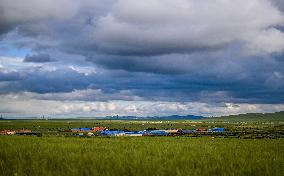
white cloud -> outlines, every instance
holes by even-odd
[[[251,36],[247,36],[247,46],[248,52],[252,53],[250,54],[265,53],[279,53],[283,52],[284,46],[284,33],[276,29],[272,28],[270,29],[265,30],[258,32],[260,33],[251,34]]]
[[[106,16],[102,17],[98,23],[94,35],[100,49],[106,52],[122,54],[147,55],[190,52],[201,49],[201,50],[222,47],[233,42],[238,42],[243,43],[251,49],[267,53],[282,52],[284,49],[284,34],[280,31],[272,27],[284,24],[284,16],[282,12],[268,0],[237,0],[233,1],[229,0],[205,0],[201,1],[189,0],[146,0],[142,1],[130,0],[119,0],[114,6],[113,10]]]
[[[75,16],[79,9],[80,5],[77,1],[73,0],[24,0],[26,1],[18,0],[1,0],[0,5],[0,9],[1,13],[0,18],[0,36],[2,33],[6,33],[14,29],[18,26],[22,24],[33,23],[37,23],[37,24],[43,20],[57,20],[61,21],[64,20],[68,20]],[[36,28],[38,25],[33,26]]]
[[[28,68],[33,67],[41,66],[43,64],[39,63],[24,63],[24,58],[20,57],[12,57],[0,56],[0,62],[3,67],[4,68],[11,71],[19,71],[19,70]]]
[[[78,9],[79,5],[78,1],[72,0],[24,0],[26,1],[18,0],[1,0],[2,13],[1,14],[1,19],[6,21],[21,22],[27,22],[35,20],[40,20],[48,18],[53,18],[61,20],[64,20],[70,18],[75,15]]]
[[[86,89],[82,90],[75,90],[71,92],[61,93],[51,93],[39,94],[35,93],[27,92],[18,93],[18,95],[23,96],[27,98],[39,100],[46,100],[67,101],[85,101],[89,102],[96,101],[96,102],[103,101],[101,102],[112,100],[116,100],[139,101],[143,100],[143,98],[135,95],[129,90],[123,90],[111,93],[106,93],[102,91],[104,90],[98,89]],[[114,106],[110,106],[110,110],[112,107]]]
[[[111,115],[134,115],[138,116],[171,115],[175,114],[182,115],[194,114],[195,115],[214,116],[234,114],[258,112],[260,113],[267,112],[272,112],[284,110],[284,104],[235,104],[231,103],[221,104],[213,104],[194,102],[187,103],[171,102],[141,101],[119,101],[97,102],[71,101],[40,100],[30,98],[24,94],[19,94],[17,95],[11,94],[9,95],[0,95],[0,113],[10,117],[29,116],[40,116],[45,115],[55,117],[65,117],[88,116],[99,117]]]

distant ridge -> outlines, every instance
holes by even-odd
[[[284,111],[279,111],[281,112],[269,113],[250,113],[244,114],[234,115],[215,117],[209,117],[193,115],[183,115],[185,116],[180,115],[158,116],[147,116],[143,117],[137,116],[117,116],[95,117],[68,117],[62,118],[58,117],[50,117],[46,118],[38,117],[1,117],[0,120],[192,120],[213,121],[279,121],[284,122]]]
[[[219,121],[280,121],[284,122],[284,111],[279,111],[281,112],[269,113],[250,113],[235,115],[224,116],[218,117],[214,117],[206,118],[206,120]]]
[[[170,116],[154,117],[153,118],[153,119],[157,119],[170,120],[194,120],[206,118],[206,117],[201,116],[189,115],[182,116],[178,115],[172,115]]]
[[[171,115],[169,116],[149,116],[145,117],[129,116],[108,116],[103,119],[116,120],[196,120],[206,118],[202,116],[188,115],[183,116],[179,115]]]

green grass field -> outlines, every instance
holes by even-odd
[[[258,175],[283,175],[284,171],[284,139],[231,139],[213,138],[159,137],[125,138],[82,138],[60,137],[28,137],[6,136],[0,136],[0,174],[4,176],[15,175],[25,175],[29,176],[48,175],[110,175],[183,175]]]
[[[273,122],[284,122],[284,111],[280,111],[282,112],[268,113],[263,113],[265,114],[259,113],[252,113],[235,115],[218,117],[210,118],[204,118],[203,121],[209,121],[222,122],[226,121],[227,122],[245,122],[254,123]]]
[[[244,116],[237,118],[233,116],[225,118],[194,121],[183,120],[175,121],[143,121],[101,120],[0,120],[0,130],[5,129],[15,130],[26,129],[42,132],[42,137],[18,136],[0,136],[0,175],[7,176],[54,176],[66,176],[91,175],[139,176],[180,175],[184,176],[247,175],[261,175],[282,176],[284,172],[284,116],[278,116],[274,118],[258,117],[250,114],[249,118]],[[93,127],[96,126],[104,126],[110,129],[118,129],[141,130],[149,128],[165,129],[170,128],[195,129],[201,127],[224,127],[226,132],[219,134],[195,134],[191,136],[169,137],[107,137],[79,138],[63,131],[76,127]]]
[[[263,122],[252,122],[250,121],[243,123],[241,121],[237,122],[207,121],[190,121],[186,120],[174,121],[159,121],[135,121],[113,120],[47,120],[0,120],[0,130],[7,129],[14,130],[27,129],[42,132],[43,136],[65,136],[71,134],[63,132],[71,128],[82,127],[90,127],[101,126],[106,127],[109,129],[127,129],[133,131],[143,130],[148,128],[165,129],[171,128],[192,129],[203,127],[209,128],[214,127],[224,127],[226,132],[223,136],[228,137],[233,137],[240,138],[238,137],[251,138],[275,138],[284,137],[284,121],[279,121],[269,122],[271,121]]]

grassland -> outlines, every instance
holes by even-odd
[[[103,175],[115,175],[122,176],[141,175],[145,176],[152,175],[187,175],[191,176],[216,175],[284,175],[284,121],[283,116],[275,116],[275,118],[260,117],[250,114],[248,119],[247,114],[238,119],[236,116],[224,117],[220,119],[211,118],[207,120],[191,121],[187,120],[171,121],[141,121],[101,120],[0,120],[0,130],[5,129],[15,130],[28,129],[42,132],[42,137],[14,136],[0,136],[0,175],[7,176],[27,176],[48,175],[52,176]],[[96,126],[103,126],[113,129],[141,130],[149,128],[163,129],[172,128],[193,129],[201,127],[224,127],[226,132],[218,134],[198,134],[176,137],[118,137],[104,137],[82,138],[73,137],[65,131],[74,127],[93,127]]]
[[[169,175],[247,175],[283,175],[284,139],[232,139],[210,138],[161,137],[125,138],[101,138],[41,137],[0,136],[0,174],[5,176],[12,175],[25,175],[29,176],[44,175],[105,175]]]
[[[273,122],[277,123],[278,122],[284,122],[284,111],[280,111],[282,112],[268,113],[253,113],[234,115],[226,116],[210,118],[204,118],[203,121],[207,121],[224,122],[243,122],[256,123]]]
[[[116,120],[47,120],[0,120],[0,130],[7,129],[13,130],[28,129],[42,132],[43,136],[65,136],[70,134],[64,132],[70,128],[83,127],[88,127],[101,126],[106,127],[109,129],[126,129],[131,131],[135,131],[147,129],[167,129],[171,128],[192,129],[207,127],[209,128],[214,127],[224,127],[226,132],[221,135],[224,137],[249,138],[275,138],[284,137],[284,119],[281,121],[263,121],[259,122],[253,121],[212,121],[211,119],[206,121],[202,120],[196,121],[181,120],[177,121],[138,121]]]

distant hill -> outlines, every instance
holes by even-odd
[[[282,112],[268,113],[251,113],[235,115],[225,116],[209,118],[204,119],[202,120],[211,121],[238,121],[238,122],[242,121],[246,122],[247,121],[268,121],[272,122],[276,121],[280,122],[278,121],[284,122],[284,111],[280,111]]]
[[[217,117],[208,117],[192,115],[187,115],[181,116],[181,115],[159,116],[147,116],[143,117],[135,116],[116,116],[96,117],[88,117],[66,118],[53,118],[49,117],[48,120],[91,120],[93,119],[102,120],[187,120],[208,121],[217,121],[224,122],[222,121],[237,122],[284,122],[284,111],[280,111],[282,112],[268,113],[249,113],[245,114],[233,115]],[[0,120],[15,120],[19,119],[24,120],[47,120],[47,119],[38,118],[38,117],[13,118],[9,118],[5,117],[6,118],[0,118]]]
[[[189,115],[182,116],[178,115],[170,115],[172,116],[168,116],[154,117],[149,117],[152,119],[168,120],[197,120],[205,118],[206,117],[201,116]]]
[[[103,119],[118,120],[196,120],[205,118],[203,116],[187,115],[183,116],[177,115],[172,115],[170,116],[149,116],[145,117],[129,116],[108,116]]]

